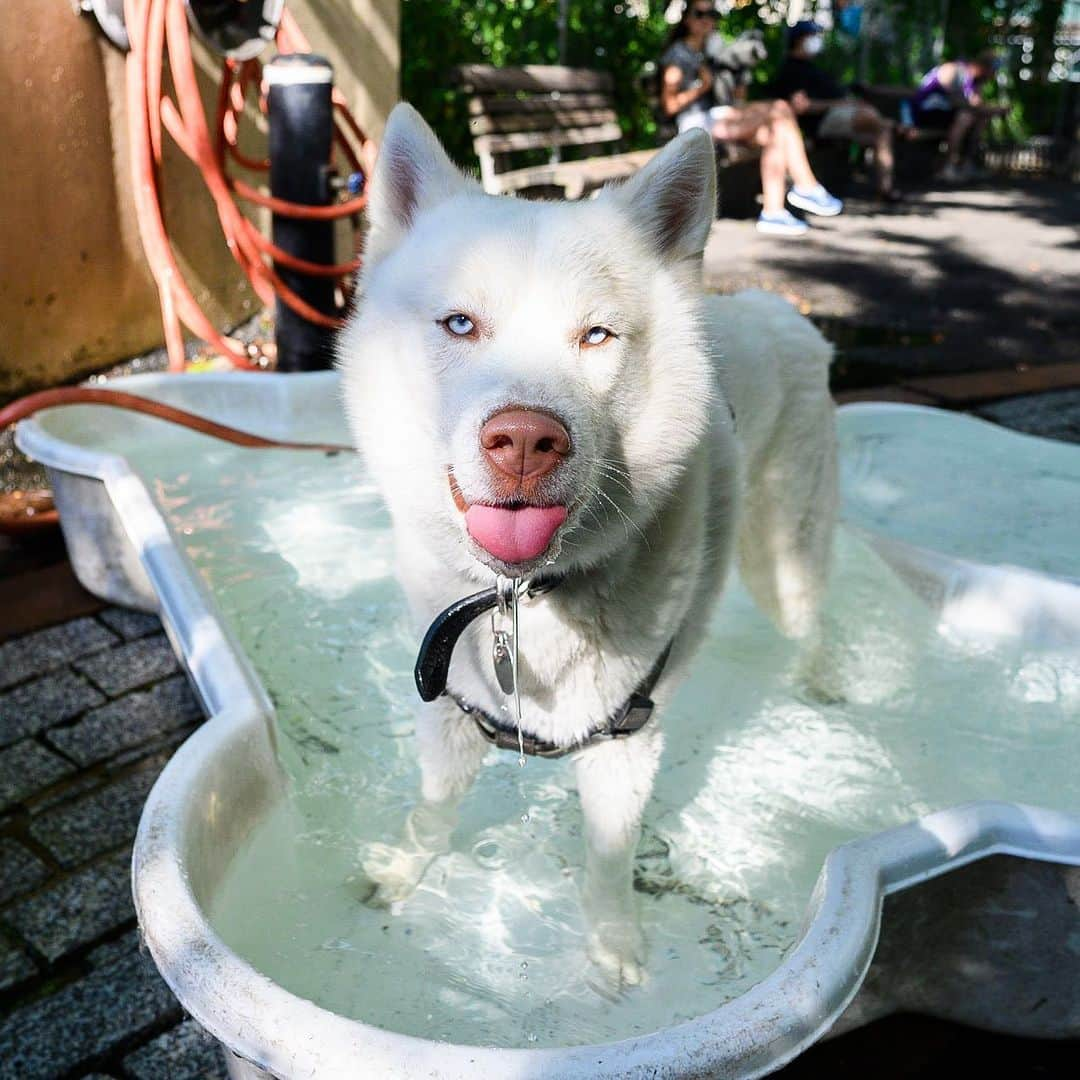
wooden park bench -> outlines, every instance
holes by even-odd
[[[633,176],[657,151],[651,150],[616,152],[623,135],[614,106],[612,75],[606,72],[557,66],[498,67],[472,64],[455,69],[459,83],[468,95],[469,124],[475,152],[479,158],[483,188],[488,193],[560,194],[569,199],[579,198],[609,181]],[[520,165],[521,154],[532,151],[548,151],[548,162]],[[562,161],[563,150],[587,155]]]
[[[486,65],[464,65],[454,70],[457,82],[468,95],[469,129],[480,164],[482,185],[489,194],[519,193],[580,198],[607,182],[631,176],[656,153],[656,149],[596,155],[598,149],[617,147],[623,137],[614,106],[612,76],[608,72],[552,66],[498,67]],[[717,144],[719,208],[728,216],[756,216],[758,208],[760,148],[733,143]],[[546,150],[553,156],[547,162],[519,165],[521,154]],[[560,160],[563,149],[587,154],[574,160]],[[653,94],[653,104],[659,117],[658,105]]]

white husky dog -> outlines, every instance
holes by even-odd
[[[428,127],[410,106],[398,105],[389,120],[373,179],[361,302],[338,343],[345,402],[357,442],[392,514],[400,579],[421,629],[454,602],[504,578],[555,584],[522,600],[519,613],[517,683],[528,747],[545,752],[572,749],[588,842],[583,892],[590,956],[616,989],[642,980],[645,949],[634,905],[632,874],[640,823],[660,759],[663,735],[651,702],[663,707],[701,637],[733,555],[756,602],[791,636],[809,632],[824,588],[837,502],[833,409],[826,385],[831,347],[784,300],[760,292],[705,298],[700,285],[702,254],[716,205],[713,145],[706,133],[691,131],[674,140],[631,180],[578,204],[488,196],[453,165]],[[492,619],[485,614],[468,625],[453,655],[444,694],[422,709],[416,726],[423,789],[400,842],[372,851],[365,865],[384,904],[405,898],[449,841],[458,802],[473,782],[492,741],[517,747],[506,697],[494,670]]]

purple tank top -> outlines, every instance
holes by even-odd
[[[916,109],[950,109],[970,100],[976,90],[976,83],[969,66],[960,60],[954,64],[956,69],[951,87],[946,85],[940,80],[941,65],[935,67],[924,76],[912,100]]]

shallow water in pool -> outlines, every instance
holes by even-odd
[[[1072,444],[1018,434],[970,417],[938,410],[892,409],[882,411],[866,409],[840,413],[839,429],[845,517],[903,540],[962,558],[1020,566],[1080,580],[1080,450]]]
[[[200,442],[198,455],[178,455],[153,467],[155,495],[276,705],[280,756],[291,781],[289,795],[254,833],[232,863],[209,914],[222,938],[261,972],[328,1009],[400,1032],[463,1043],[528,1047],[600,1042],[652,1031],[701,1014],[738,995],[773,970],[796,939],[823,858],[835,845],[968,799],[995,798],[1080,810],[1080,772],[1075,768],[1080,710],[1080,642],[1047,647],[1010,638],[942,632],[937,612],[899,580],[856,533],[841,531],[821,641],[801,650],[779,637],[734,581],[715,615],[709,639],[663,721],[668,741],[637,859],[637,885],[649,951],[648,984],[614,1001],[591,984],[577,895],[582,873],[581,823],[571,766],[494,751],[465,803],[451,852],[431,865],[415,895],[393,912],[365,906],[360,866],[368,843],[393,841],[417,792],[418,774],[411,740],[417,701],[411,675],[416,643],[392,571],[389,519],[356,459],[223,449]]]

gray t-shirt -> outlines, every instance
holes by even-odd
[[[666,50],[661,58],[661,66],[662,70],[672,66],[678,67],[683,76],[677,90],[683,92],[691,87],[700,77],[700,70],[705,62],[705,53],[691,49],[684,40],[680,39],[675,42]],[[675,118],[678,123],[680,118],[694,114],[706,114],[711,104],[710,95],[705,94],[696,99],[678,113]]]

